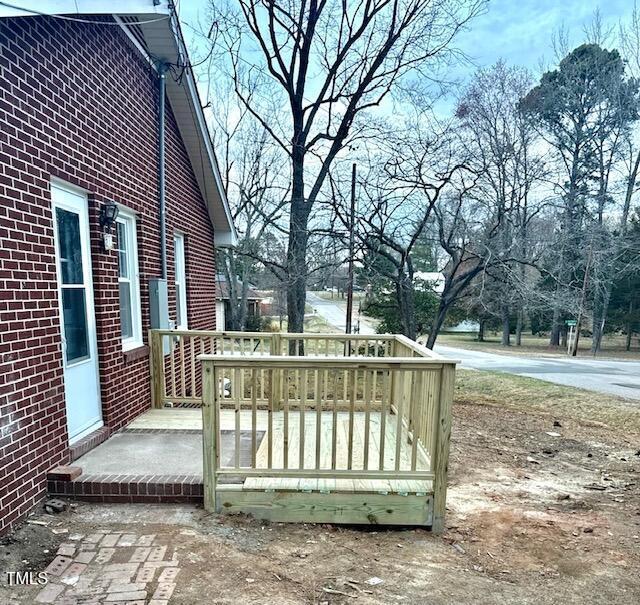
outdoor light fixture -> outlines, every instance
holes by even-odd
[[[109,200],[102,204],[100,211],[100,224],[103,230],[103,242],[104,250],[108,251],[114,248],[114,244],[113,236],[110,232],[112,227],[115,222],[119,212],[118,207],[114,201]]]

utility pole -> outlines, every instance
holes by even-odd
[[[351,191],[350,217],[349,228],[349,248],[348,271],[347,298],[346,321],[345,332],[349,335],[352,331],[353,295],[354,261],[355,233],[355,198],[356,176],[356,163],[354,162],[352,166]]]
[[[576,325],[575,329],[576,331],[571,353],[573,357],[577,356],[581,324],[585,304],[587,287],[592,256],[593,245],[591,243],[589,250],[583,283],[580,306]]]

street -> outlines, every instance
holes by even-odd
[[[439,353],[451,358],[459,359],[463,368],[497,371],[535,378],[562,385],[571,386],[632,399],[640,399],[640,362],[616,360],[571,359],[562,357],[514,356],[469,350],[455,347],[436,345],[435,350]],[[346,320],[346,315],[344,307],[330,300],[325,300],[307,291],[307,301],[317,313],[339,330],[344,331]],[[375,329],[361,318],[360,327],[360,334],[375,334]]]
[[[317,313],[341,332],[345,330],[346,322],[346,312],[345,307],[331,300],[324,299],[309,291],[307,293],[307,303],[312,306]],[[363,318],[360,318],[359,334],[375,334],[376,330]],[[353,321],[354,327],[357,325],[357,305],[354,305]]]
[[[560,357],[514,356],[462,349],[463,348],[436,345],[435,350],[440,354],[461,360],[461,366],[482,370],[498,371],[535,378],[562,385],[571,386],[633,399],[640,399],[640,362],[632,361],[565,358]]]

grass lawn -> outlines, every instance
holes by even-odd
[[[556,418],[570,418],[580,422],[603,424],[613,429],[621,429],[631,432],[640,432],[640,407],[637,403],[614,396],[555,384],[532,378],[497,372],[457,369],[456,374],[455,401],[500,407],[506,409],[546,415]]]
[[[515,355],[520,354],[566,355],[566,350],[562,348],[556,349],[549,347],[549,340],[548,336],[541,337],[529,335],[523,335],[521,346],[502,347],[500,340],[500,335],[491,333],[485,337],[485,341],[477,342],[475,334],[463,333],[465,334],[442,334],[438,336],[437,343],[444,345],[455,346],[468,349],[499,353],[503,353]],[[640,359],[640,345],[637,338],[633,338],[631,351],[625,351],[625,337],[618,335],[607,335],[603,340],[601,352],[597,356],[601,358],[617,358]],[[591,337],[580,337],[578,356],[583,357],[592,357],[591,349]],[[516,342],[513,335],[512,343]]]

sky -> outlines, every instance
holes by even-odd
[[[457,46],[472,60],[458,76],[464,78],[474,72],[476,66],[489,66],[502,57],[510,64],[525,66],[538,76],[541,61],[548,65],[554,60],[551,45],[552,34],[562,26],[568,30],[573,47],[582,42],[582,32],[585,25],[591,21],[595,11],[599,10],[605,26],[617,27],[620,20],[629,18],[634,0],[490,0],[488,10],[473,21],[469,29],[460,36]],[[185,24],[192,25],[205,16],[209,0],[180,0],[178,4],[180,18]],[[189,28],[184,27],[185,36],[190,39]]]
[[[628,19],[633,8],[633,0],[609,0],[602,2],[595,0],[491,0],[487,12],[475,19],[470,28],[459,40],[459,46],[480,66],[492,65],[501,57],[511,64],[524,66],[537,73],[542,59],[547,65],[554,60],[551,45],[552,35],[562,26],[569,32],[572,48],[582,42],[584,28],[592,19],[595,12],[599,11],[605,26],[617,28],[619,21]]]

